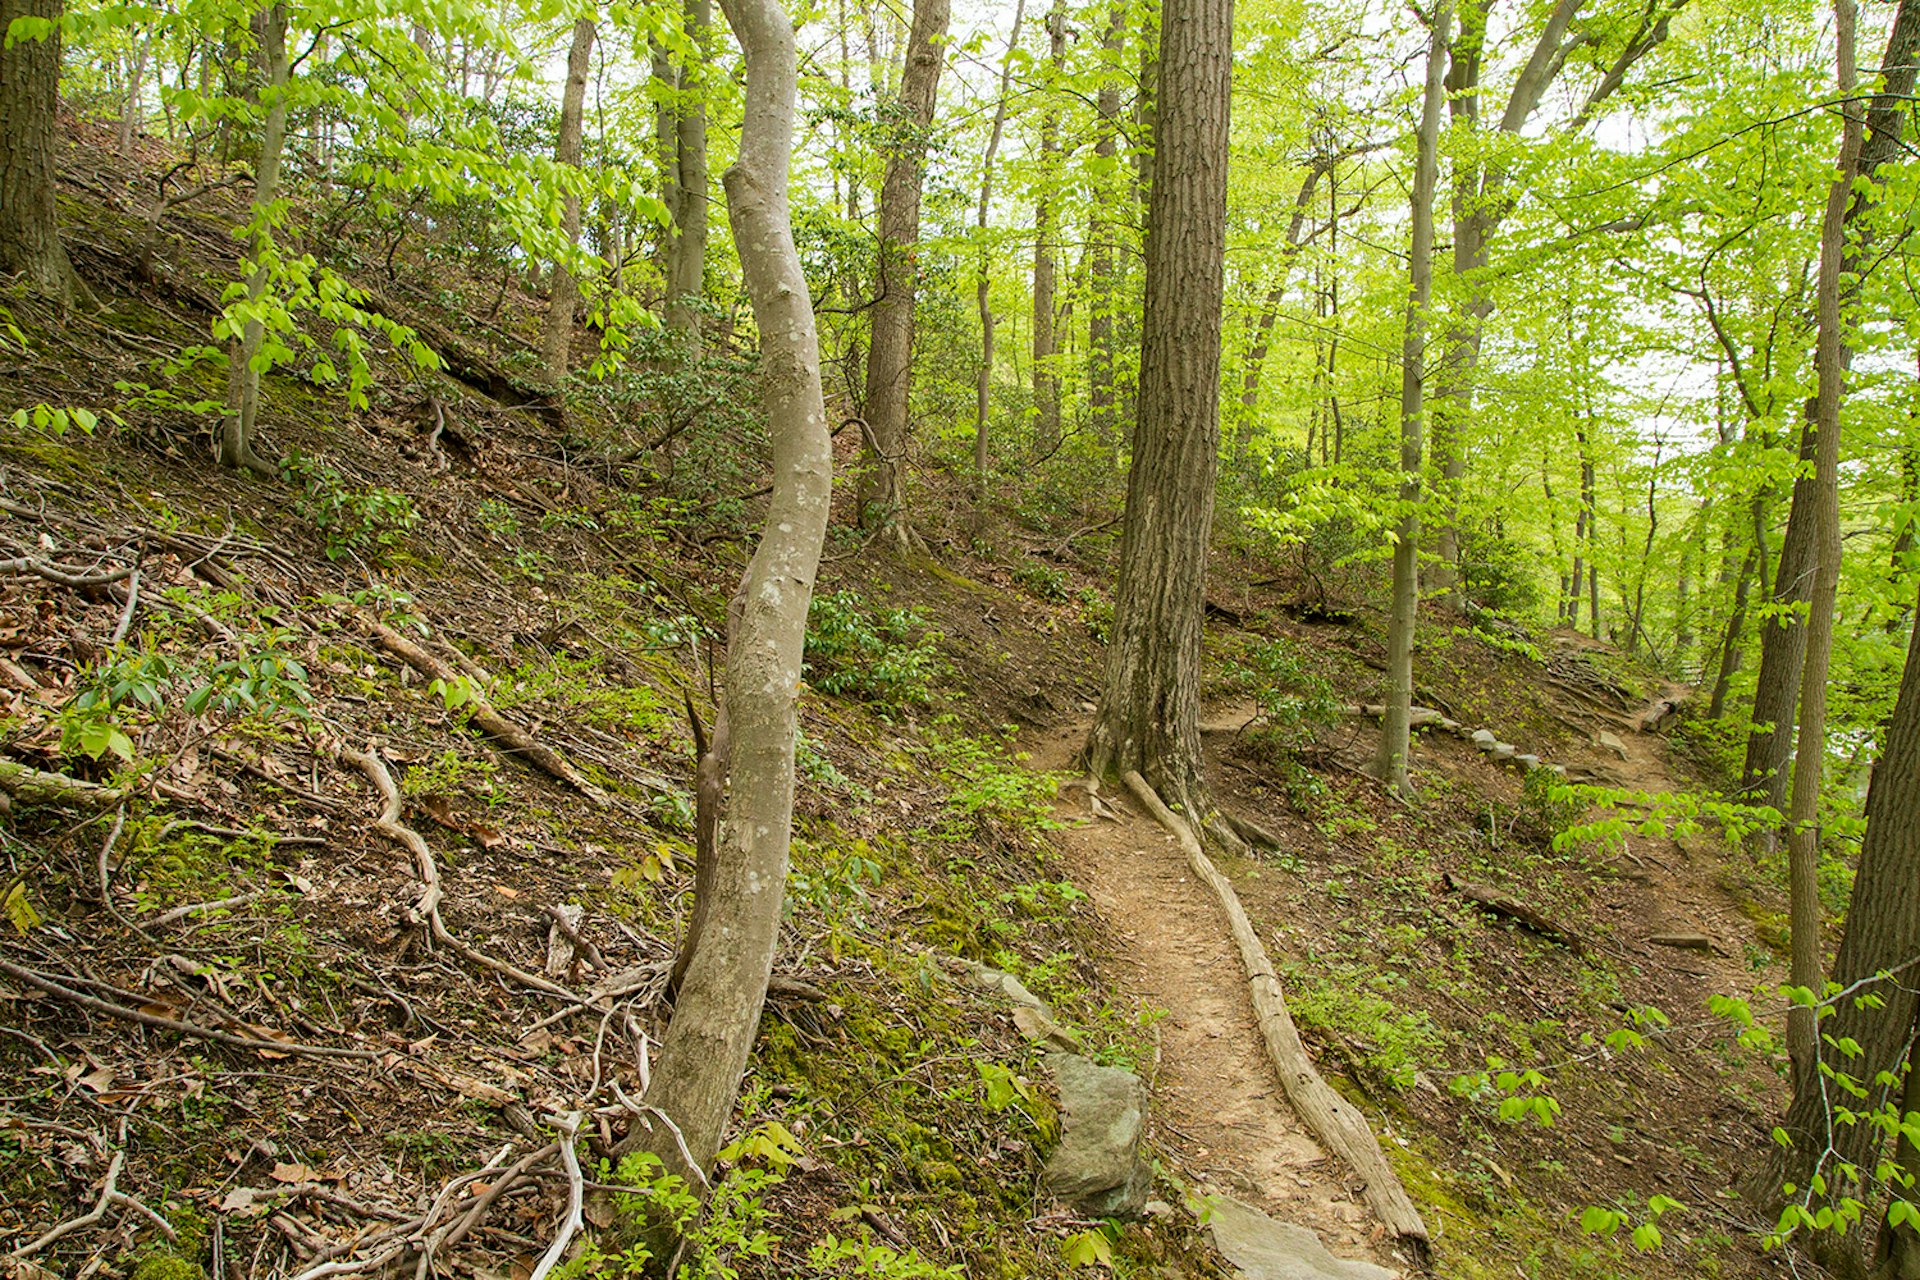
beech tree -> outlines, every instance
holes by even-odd
[[[1201,823],[1213,817],[1204,783],[1199,726],[1201,630],[1219,440],[1219,396],[1232,44],[1232,0],[1163,0],[1160,31],[1153,178],[1149,203],[1139,409],[1133,437],[1114,616],[1102,692],[1084,755],[1094,775],[1137,771],[1167,800]]]
[[[729,215],[760,340],[762,393],[772,444],[773,489],[762,536],[730,608],[724,704],[702,772],[713,797],[731,781],[702,882],[708,891],[700,908],[705,923],[689,956],[646,1099],[646,1114],[622,1148],[648,1150],[703,1191],[753,1046],[777,944],[790,851],[798,697],[806,619],[828,519],[832,465],[810,293],[792,237],[788,189],[798,62],[792,23],[780,0],[722,0],[722,9],[746,58],[746,104],[738,158],[724,176]]]

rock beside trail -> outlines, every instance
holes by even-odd
[[[1618,759],[1624,761],[1628,759],[1628,753],[1624,742],[1616,735],[1608,731],[1597,732],[1594,738],[1595,745],[1614,754]]]
[[[1493,760],[1500,763],[1511,762],[1517,758],[1518,751],[1515,745],[1497,741],[1487,752]]]
[[[1275,1220],[1259,1210],[1231,1197],[1219,1195],[1209,1197],[1207,1224],[1217,1248],[1247,1280],[1397,1280],[1397,1273],[1367,1262],[1340,1259],[1327,1250],[1312,1230]]]
[[[1099,1065],[1076,1054],[1052,1053],[1046,1060],[1057,1084],[1062,1106],[1061,1142],[1042,1170],[1041,1181],[1045,1190],[1080,1213],[1094,1217],[1138,1217],[1146,1208],[1153,1171],[1141,1148],[1149,1099],[1144,1083],[1127,1071]]]
[[[1675,931],[1651,935],[1648,940],[1651,944],[1674,949],[1712,952],[1716,950],[1713,940],[1703,933],[1688,931]]]
[[[1496,745],[1498,740],[1491,731],[1482,728],[1474,731],[1471,736],[1472,743],[1480,750],[1484,752],[1492,751]]]

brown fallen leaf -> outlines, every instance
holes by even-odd
[[[314,1180],[313,1171],[303,1163],[293,1162],[276,1162],[270,1175],[275,1181],[287,1184],[303,1183]]]

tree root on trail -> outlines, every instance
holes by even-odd
[[[1159,823],[1180,842],[1192,872],[1212,890],[1239,951],[1263,1040],[1289,1101],[1313,1135],[1362,1178],[1364,1200],[1420,1268],[1426,1265],[1430,1252],[1430,1236],[1422,1217],[1386,1160],[1366,1119],[1326,1084],[1302,1045],[1266,949],[1254,930],[1230,882],[1208,858],[1194,829],[1170,810],[1139,772],[1129,771],[1122,776],[1128,787]]]

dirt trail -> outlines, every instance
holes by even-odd
[[[1168,1014],[1156,1024],[1159,1054],[1153,1081],[1156,1138],[1206,1190],[1224,1191],[1257,1205],[1278,1219],[1311,1228],[1336,1255],[1397,1267],[1400,1263],[1382,1248],[1367,1210],[1342,1182],[1351,1174],[1319,1148],[1286,1102],[1260,1040],[1243,971],[1211,893],[1189,874],[1181,849],[1156,823],[1116,795],[1102,795],[1122,820],[1089,819],[1084,791],[1069,788],[1056,813],[1072,826],[1058,834],[1077,885],[1090,895],[1115,937],[1107,975],[1120,991]],[[1084,722],[1039,731],[1024,744],[1036,770],[1068,770],[1088,731]]]

